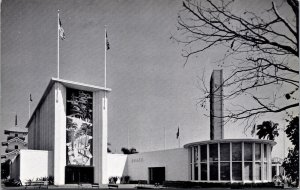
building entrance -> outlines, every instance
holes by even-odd
[[[159,183],[161,186],[165,180],[165,167],[153,167],[149,168],[149,183],[152,184]]]
[[[65,169],[65,183],[68,184],[72,184],[89,183],[94,183],[94,167],[90,166],[66,166]]]

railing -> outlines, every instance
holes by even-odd
[[[26,190],[28,186],[39,186],[37,187],[41,188],[41,186],[46,186],[48,190],[49,181],[31,181],[29,182],[25,182],[25,188]]]

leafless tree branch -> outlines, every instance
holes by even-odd
[[[298,0],[292,0],[283,1],[291,11],[286,9],[295,19],[289,20],[281,14],[281,5],[276,7],[274,2],[270,3],[269,9],[262,13],[257,13],[248,9],[242,14],[238,14],[230,9],[236,2],[232,0],[183,0],[183,10],[180,11],[178,17],[178,26],[179,36],[172,36],[176,41],[184,45],[183,50],[183,56],[185,59],[184,67],[188,62],[191,57],[205,52],[219,46],[227,48],[223,58],[219,62],[225,70],[229,73],[224,79],[224,83],[219,87],[226,87],[228,93],[224,93],[224,101],[231,101],[241,96],[248,96],[255,102],[249,107],[241,105],[238,110],[227,110],[225,117],[225,121],[234,120],[247,120],[246,123],[251,123],[262,114],[269,113],[287,112],[292,108],[299,106],[298,99],[293,93],[299,89],[299,66],[297,65],[299,57],[299,23]],[[258,91],[271,85],[284,88],[288,87],[295,90],[280,95],[274,90],[272,97],[260,98],[256,95]],[[202,91],[204,95],[200,98],[197,104],[206,109],[207,101],[210,97],[209,89],[205,87],[205,83],[202,76],[203,84]],[[280,101],[285,101],[285,104],[279,104]]]

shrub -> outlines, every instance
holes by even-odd
[[[120,178],[120,183],[124,184],[128,184],[129,182],[130,176],[123,176],[121,177]]]
[[[114,176],[110,177],[109,178],[109,184],[116,184],[116,183],[119,178],[120,177]]]
[[[124,181],[127,185],[128,184],[130,180],[130,176],[124,176]]]
[[[54,176],[50,176],[48,177],[49,185],[54,185]]]
[[[15,179],[14,178],[6,180],[3,182],[6,187],[15,187],[22,186],[22,184],[20,180],[21,179]]]

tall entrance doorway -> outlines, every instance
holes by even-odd
[[[65,169],[65,183],[68,184],[72,184],[89,183],[94,183],[94,167],[90,166],[66,166]]]
[[[152,184],[159,183],[161,186],[165,180],[165,167],[152,167],[148,169],[149,171],[149,183]]]

